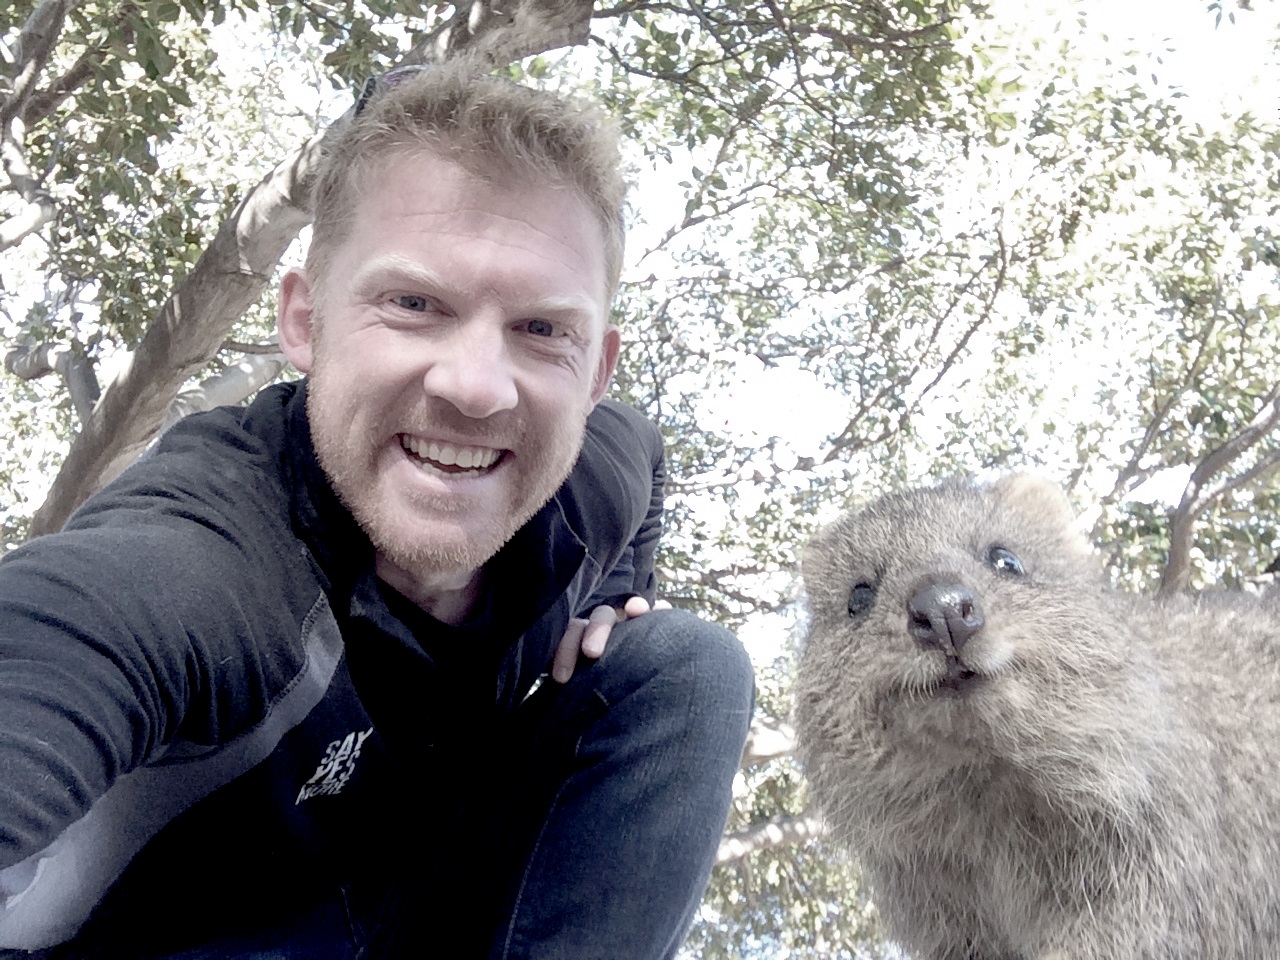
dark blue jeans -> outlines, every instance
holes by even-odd
[[[382,960],[386,958],[613,960],[673,957],[692,919],[713,865],[752,711],[753,685],[750,662],[735,637],[682,611],[657,611],[616,626],[600,661],[582,660],[568,685],[546,682],[499,726],[489,748],[467,758],[464,777],[451,776],[437,788],[452,797],[448,815],[424,817],[418,847],[406,847],[384,889],[337,889],[275,925],[165,956],[166,960]],[[52,960],[83,960],[120,953],[56,951]],[[432,770],[421,774],[430,787]]]
[[[750,663],[735,637],[686,613],[657,611],[617,627],[601,663],[580,670],[563,690],[550,692],[534,750],[559,764],[561,777],[547,806],[503,925],[488,952],[492,958],[672,958],[686,933],[709,876],[728,810],[732,780],[739,766],[752,710],[753,687]]]

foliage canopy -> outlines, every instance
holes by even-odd
[[[627,343],[615,390],[657,417],[670,441],[669,534],[661,561],[666,595],[758,638],[762,728],[785,736],[793,635],[804,628],[795,575],[798,548],[819,521],[890,486],[949,475],[1031,467],[1057,476],[1078,499],[1114,580],[1141,589],[1244,583],[1276,558],[1280,404],[1280,126],[1271,112],[1207,111],[1149,72],[1162,66],[1119,43],[1086,49],[1081,38],[1097,33],[1078,4],[1031,18],[1011,0],[771,0],[765,3],[523,0],[501,18],[481,3],[258,4],[257,0],[156,0],[134,3],[17,0],[0,23],[0,252],[0,329],[8,347],[3,415],[11,445],[0,463],[0,513],[7,546],[53,526],[154,436],[181,390],[187,408],[244,396],[281,371],[270,341],[271,274],[305,223],[309,150],[367,74],[474,46],[514,77],[596,95],[618,115],[637,177],[629,265],[615,309]],[[879,956],[877,919],[854,869],[814,839],[793,848],[766,839],[811,836],[802,778],[782,748],[745,767],[729,829],[750,854],[726,860],[686,948],[696,956]],[[1269,36],[1275,73],[1276,10],[1223,8],[1198,8],[1205,25]],[[1175,476],[1183,483],[1168,505],[1142,496],[1144,481]]]

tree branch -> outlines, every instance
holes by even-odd
[[[238,318],[258,299],[283,253],[309,219],[307,200],[308,179],[318,157],[322,135],[317,135],[252,189],[221,227],[190,273],[177,286],[147,330],[128,365],[104,391],[92,415],[78,435],[46,499],[33,518],[31,536],[56,530],[87,495],[109,481],[138,454],[162,427],[170,405],[180,389],[213,356]]]
[[[10,122],[21,116],[27,102],[34,91],[37,80],[55,46],[67,14],[77,0],[42,0],[32,12],[24,24],[15,45],[13,82],[8,95],[0,104],[0,126],[7,127]]]
[[[1230,466],[1280,426],[1280,383],[1271,388],[1260,402],[1258,411],[1248,424],[1206,455],[1194,469],[1178,506],[1170,516],[1170,540],[1169,557],[1162,575],[1157,595],[1167,596],[1185,589],[1190,579],[1190,558],[1195,524],[1210,507],[1228,493],[1274,470],[1280,463],[1280,452],[1273,452],[1239,474],[1220,479]]]
[[[31,380],[53,373],[59,374],[65,381],[74,407],[82,423],[88,420],[99,397],[100,390],[93,364],[78,343],[68,344],[25,344],[9,351],[5,358],[5,368],[20,379]]]
[[[748,768],[760,765],[774,759],[791,755],[795,748],[795,732],[793,727],[786,722],[770,718],[757,718],[753,719],[743,753],[742,766]]]
[[[278,343],[274,337],[270,341],[259,343],[253,343],[229,339],[223,341],[220,350],[232,351],[244,354],[263,355],[281,353]]]
[[[13,246],[51,221],[57,212],[52,198],[31,171],[25,157],[26,109],[42,72],[62,30],[63,23],[75,0],[43,0],[27,18],[14,46],[13,78],[7,95],[0,103],[0,162],[12,188],[22,201],[21,209],[0,223],[0,252]]]
[[[910,373],[880,384],[870,401],[862,400],[860,408],[832,442],[822,458],[822,463],[829,463],[853,450],[862,449],[886,439],[893,432],[887,429],[878,436],[865,436],[863,418],[866,410],[882,406],[886,397],[903,390],[905,386],[916,379],[950,319],[984,274],[994,265],[996,274],[978,316],[971,322],[938,365],[932,378],[909,403],[904,404],[897,429],[902,429],[920,410],[926,397],[953,368],[978,330],[990,320],[998,297],[1005,285],[1011,258],[1002,230],[996,227],[997,249],[984,257],[963,284],[954,290],[945,310],[936,319],[924,344],[915,350],[920,360]]]
[[[21,210],[12,216],[0,222],[0,252],[14,246],[52,221],[56,213],[56,209],[51,197],[43,191],[35,191],[30,200],[24,200]]]
[[[162,428],[166,429],[187,415],[219,406],[238,404],[275,379],[288,364],[282,352],[249,354],[242,356],[238,362],[219,373],[205,379],[195,386],[181,390],[170,406]]]
[[[515,0],[509,5],[483,0],[456,3],[454,16],[423,39],[408,55],[405,62],[418,62],[447,59],[466,49],[494,67],[553,49],[584,44],[589,38],[593,0]]]
[[[1116,502],[1121,496],[1134,488],[1149,472],[1142,469],[1141,464],[1171,415],[1177,404],[1201,372],[1209,356],[1208,342],[1217,325],[1216,318],[1210,317],[1202,327],[1196,339],[1196,351],[1179,386],[1170,393],[1163,402],[1158,402],[1152,416],[1148,421],[1143,437],[1134,446],[1128,462],[1118,475],[1111,491],[1101,502],[1105,505]],[[1153,370],[1150,375],[1153,386],[1158,382]],[[1094,528],[1095,540],[1100,531],[1100,526]],[[1104,522],[1100,517],[1099,525]]]
[[[103,44],[84,49],[74,64],[61,76],[52,81],[44,90],[32,92],[21,112],[21,118],[28,126],[46,116],[92,76],[95,68],[100,65],[107,49]]]
[[[826,834],[827,829],[821,821],[812,817],[776,817],[742,831],[734,832],[723,837],[719,845],[716,860],[717,865],[739,860],[761,850],[799,843]]]

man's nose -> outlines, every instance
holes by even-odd
[[[447,401],[469,418],[482,419],[515,407],[519,398],[503,325],[490,318],[477,317],[458,322],[449,335],[433,344],[435,352],[424,378],[424,387],[428,395]]]

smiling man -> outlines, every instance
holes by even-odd
[[[661,525],[663,458],[658,430],[634,410],[605,397],[621,345],[608,313],[621,266],[623,188],[613,134],[592,110],[457,66],[394,72],[370,88],[331,137],[314,189],[315,225],[306,267],[286,274],[279,297],[279,342],[306,379],[265,389],[250,405],[194,416],[173,427],[145,458],[85,505],[60,533],[33,540],[0,564],[0,955],[87,958],[661,957],[674,956],[711,869],[752,707],[751,667],[728,633],[655,602],[654,554]]]
[[[420,152],[389,160],[380,168],[380,182],[367,187],[343,240],[314,282],[297,270],[286,276],[281,296],[281,343],[294,365],[311,376],[310,418],[317,456],[339,493],[378,548],[379,574],[430,612],[476,593],[481,566],[556,492],[579,454],[587,415],[603,396],[618,355],[620,334],[607,323],[612,284],[607,275],[604,230],[574,188],[482,179],[452,161]]]

